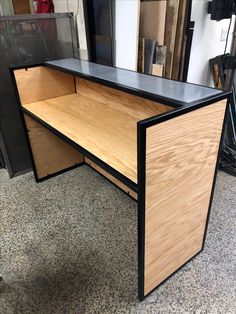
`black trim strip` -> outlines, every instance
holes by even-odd
[[[137,143],[138,165],[138,296],[139,300],[144,300],[144,285],[145,253],[145,201],[146,179],[146,127],[138,122],[137,139]]]

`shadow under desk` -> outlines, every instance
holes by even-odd
[[[111,181],[138,202],[138,298],[142,300],[177,270],[203,249],[216,176],[217,166],[227,108],[229,93],[202,86],[174,81],[121,69],[109,67],[75,59],[64,59],[31,66],[14,67],[10,69],[17,96],[31,156],[35,179],[41,181],[86,163]]]

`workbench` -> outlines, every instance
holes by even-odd
[[[35,178],[38,182],[79,166],[87,164],[120,188],[137,202],[138,208],[137,244],[138,248],[138,296],[141,301],[176,271],[203,249],[216,177],[218,159],[230,93],[198,85],[180,82],[74,59],[64,59],[30,66],[14,67],[10,69],[18,100],[32,161]]]

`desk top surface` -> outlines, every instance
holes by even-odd
[[[170,102],[175,105],[186,105],[200,102],[206,100],[206,101],[224,94],[222,91],[216,89],[193,84],[176,81],[155,76],[142,74],[132,71],[98,64],[71,58],[65,59],[46,62],[45,65],[61,70],[73,73],[75,75],[86,77],[89,79],[115,87],[121,88],[144,97],[151,97],[153,100]]]

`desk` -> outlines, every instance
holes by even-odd
[[[88,164],[138,202],[138,296],[141,301],[176,271],[203,249],[216,176],[217,163],[227,107],[227,100],[229,93],[197,85],[179,82],[73,59],[64,59],[26,67],[10,68],[17,95],[30,150],[35,179],[41,181],[83,164]]]

